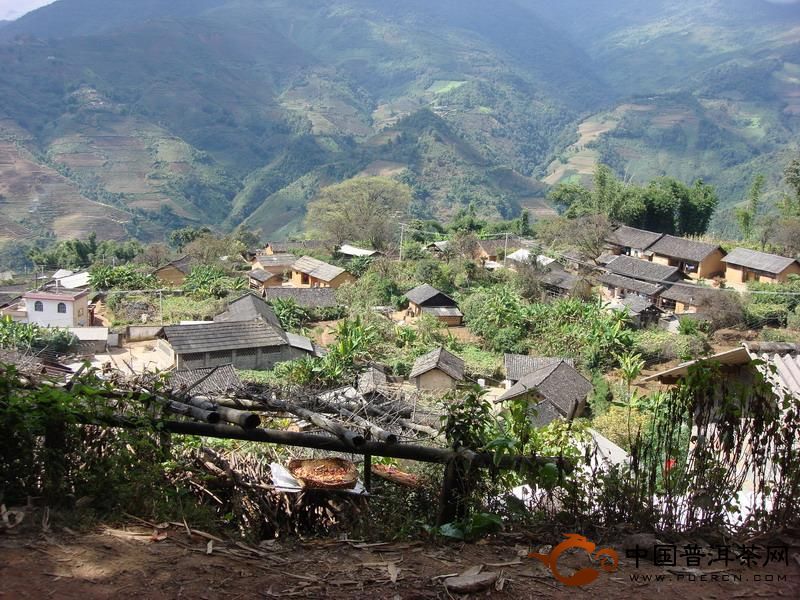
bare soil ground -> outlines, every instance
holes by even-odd
[[[89,532],[28,533],[0,536],[0,598],[52,598],[90,600],[112,598],[196,598],[200,600],[266,598],[363,598],[390,599],[467,597],[446,591],[442,577],[478,568],[499,574],[494,585],[468,597],[526,598],[658,598],[663,599],[800,598],[800,560],[790,555],[789,566],[704,568],[705,575],[679,568],[670,570],[643,562],[637,570],[632,560],[622,559],[617,573],[603,575],[585,588],[564,588],[540,563],[526,557],[530,547],[524,538],[511,537],[475,544],[412,542],[373,544],[342,540],[277,541],[256,546],[233,542],[214,541],[202,534],[189,535],[183,527],[155,528],[137,524],[117,528],[99,527]],[[563,555],[558,564],[562,571],[588,566],[586,554]],[[664,582],[643,581],[642,576],[664,576]],[[731,581],[733,574],[741,575],[741,581]]]

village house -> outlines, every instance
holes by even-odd
[[[283,277],[262,269],[254,269],[248,273],[248,281],[250,289],[254,290],[263,295],[266,289],[270,287],[280,287],[283,283]]]
[[[662,309],[670,311],[677,315],[686,314],[696,314],[702,309],[708,310],[713,305],[713,299],[721,294],[728,293],[717,288],[704,287],[694,284],[680,284],[670,286],[664,291],[660,295],[658,304]]]
[[[158,337],[157,348],[180,370],[231,365],[238,369],[251,369],[270,370],[278,363],[293,360],[293,353],[284,332],[263,320],[253,321],[234,321],[199,324],[165,326]]]
[[[267,323],[280,332],[289,344],[289,358],[293,360],[307,356],[316,356],[321,354],[322,350],[313,344],[311,340],[303,336],[283,331],[280,321],[272,308],[266,301],[252,293],[247,293],[227,304],[226,310],[214,317],[214,322],[246,322],[261,321]]]
[[[281,281],[287,278],[291,270],[292,265],[299,259],[293,254],[257,254],[250,262],[252,270],[259,270],[268,272],[279,277]]]
[[[442,391],[456,388],[458,384],[464,380],[464,361],[440,346],[435,350],[418,358],[415,362],[409,376],[409,380],[415,385],[418,390],[435,391]]]
[[[429,314],[448,326],[460,326],[463,321],[463,316],[454,299],[427,284],[423,284],[407,292],[405,296],[409,301],[408,315],[412,317],[418,317],[424,314]]]
[[[26,292],[22,296],[23,306],[19,308],[27,315],[21,320],[45,327],[57,327],[61,328],[84,327],[91,325],[91,317],[89,309],[89,294],[88,290],[74,291],[63,290],[59,292],[43,291]]]
[[[583,278],[572,273],[567,272],[557,264],[551,267],[549,271],[541,276],[540,282],[545,291],[546,295],[552,298],[571,297],[588,298],[591,294],[591,285]]]
[[[678,268],[664,265],[623,255],[615,258],[606,267],[610,272],[599,276],[598,280],[605,288],[606,296],[612,298],[621,298],[631,295],[639,295],[655,303],[658,297],[665,288],[664,282],[676,282],[682,277]]]
[[[534,255],[529,249],[519,249],[507,255],[504,261],[508,269],[516,271],[520,266],[530,264],[535,259],[537,265],[543,268],[548,267],[556,263],[555,259],[542,255]]]
[[[617,255],[625,255],[637,258],[646,258],[648,249],[664,236],[660,233],[656,233],[627,226],[620,226],[606,239],[610,252]]]
[[[89,355],[101,354],[107,351],[109,339],[109,329],[106,327],[73,327],[68,330],[78,341],[75,350],[78,354]]]
[[[714,364],[720,367],[722,375],[719,382],[720,389],[717,397],[722,398],[731,385],[750,389],[757,379],[763,379],[771,386],[777,400],[789,395],[800,398],[800,344],[768,342],[743,342],[740,347],[725,351],[706,358],[690,361],[645,378],[642,382],[659,382],[665,385],[675,385],[687,376],[692,368],[699,364]]]
[[[536,370],[526,374],[495,401],[499,403],[515,400],[526,400],[531,408],[530,418],[533,426],[542,427],[557,419],[571,420],[580,416],[585,408],[588,395],[593,389],[593,385],[566,360],[545,364]]]
[[[182,286],[185,282],[196,262],[194,258],[190,256],[184,256],[176,260],[172,261],[153,271],[153,275],[160,280],[165,283],[172,286]]]
[[[725,268],[723,261],[725,254],[724,250],[717,245],[681,238],[669,235],[665,235],[649,248],[647,252],[652,254],[651,260],[655,263],[678,268],[684,274],[692,279],[709,279],[724,274]]]
[[[310,309],[331,308],[338,306],[335,290],[331,288],[301,288],[279,287],[271,287],[264,290],[263,296],[265,300],[270,301],[279,300],[292,300],[299,306]]]
[[[429,244],[424,248],[430,253],[440,257],[444,255],[447,251],[449,247],[450,243],[447,239],[442,241],[437,241]]]
[[[658,324],[662,316],[664,316],[664,311],[650,301],[637,295],[631,295],[621,299],[615,299],[606,306],[609,310],[621,312],[627,314],[630,323],[634,328],[641,329],[647,328]]]
[[[306,255],[295,261],[291,268],[291,282],[294,287],[301,288],[313,288],[317,287],[338,288],[342,285],[355,280],[353,276],[344,269]]]
[[[535,356],[506,353],[504,356],[504,368],[506,375],[506,379],[504,382],[505,389],[509,389],[526,375],[539,370],[545,367],[558,365],[562,361],[574,367],[574,359],[555,357],[535,357]]]
[[[497,263],[501,257],[505,257],[506,253],[511,253],[519,249],[519,240],[515,236],[507,240],[504,238],[488,240],[479,240],[473,251],[473,258],[483,265],[490,263]]]
[[[785,283],[790,275],[800,275],[800,264],[797,260],[776,255],[742,248],[736,248],[722,260],[726,266],[725,278],[728,285],[739,290],[746,289],[747,283],[756,281],[766,283]]]

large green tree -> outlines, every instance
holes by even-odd
[[[346,242],[366,241],[376,250],[383,250],[396,238],[399,230],[398,224],[407,213],[412,197],[411,189],[404,184],[382,177],[365,177],[353,179],[322,189],[316,199],[309,204],[306,219],[307,229],[339,245]]]

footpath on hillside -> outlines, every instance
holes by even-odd
[[[701,564],[699,568],[687,567],[679,561],[675,567],[656,566],[643,558],[638,563],[622,554],[617,572],[601,572],[595,581],[583,587],[567,587],[557,581],[549,569],[527,555],[543,548],[527,535],[509,534],[472,544],[424,541],[373,543],[342,539],[322,539],[263,542],[257,545],[225,540],[182,524],[148,525],[135,521],[128,525],[98,526],[89,531],[26,532],[0,536],[0,598],[116,599],[121,598],[181,598],[206,600],[264,598],[361,598],[382,599],[491,597],[504,598],[653,598],[668,599],[800,598],[800,561],[797,544],[780,535],[767,543],[788,548],[789,554],[767,564],[742,565],[736,561],[725,566]],[[570,551],[561,556],[557,565],[562,576],[594,565],[583,551]],[[447,578],[462,574],[475,583],[473,592],[460,593],[444,586]]]

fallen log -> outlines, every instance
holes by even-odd
[[[366,441],[363,435],[354,432],[328,419],[319,413],[297,406],[293,405],[277,400],[272,400],[268,404],[274,408],[300,417],[309,421],[324,430],[335,435],[349,447],[354,448],[362,446]]]
[[[385,430],[370,422],[346,408],[333,405],[329,403],[320,405],[324,408],[334,412],[342,416],[350,419],[356,424],[370,433],[372,438],[388,443],[393,444],[398,442],[398,436]]]
[[[187,400],[188,404],[207,410],[218,412],[223,420],[229,423],[240,426],[246,429],[253,429],[259,426],[261,422],[261,418],[255,413],[221,406],[204,396],[196,396]]]

